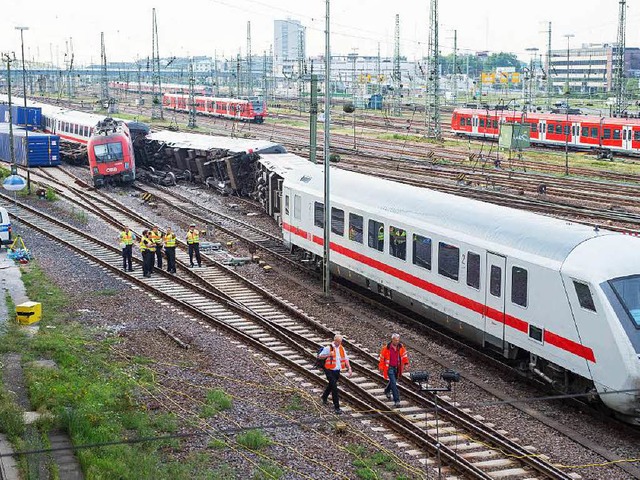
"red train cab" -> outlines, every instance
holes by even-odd
[[[125,123],[111,118],[106,118],[95,126],[93,132],[88,142],[87,149],[91,174],[96,187],[100,187],[108,183],[132,183],[135,179],[135,159],[132,141],[128,127]]]

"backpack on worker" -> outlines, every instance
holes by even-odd
[[[315,362],[314,364],[314,368],[322,370],[324,370],[325,366],[326,358],[319,358],[322,353],[325,347],[324,346],[319,349],[317,353]],[[330,354],[333,349],[333,345],[329,345],[330,350]]]

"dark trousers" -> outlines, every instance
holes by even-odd
[[[389,367],[388,371],[388,375],[389,381],[384,391],[385,395],[391,391],[393,398],[394,402],[399,402],[399,394],[397,386],[398,367]]]
[[[124,245],[126,246],[122,249],[123,265],[123,269],[131,271],[132,269],[132,245]]]
[[[144,251],[146,252],[143,252],[143,274],[146,275],[151,275],[152,272],[154,267],[154,260],[155,252],[148,251]]]
[[[155,254],[157,267],[161,269],[162,267],[162,246],[157,244],[156,245],[156,249]]]
[[[195,253],[196,260],[199,267],[201,266],[201,259],[199,247],[199,243],[191,243],[193,244],[188,244],[188,252],[189,256],[190,264],[192,267],[194,265],[193,261],[193,257]]]
[[[176,247],[165,247],[165,251],[167,259],[167,271],[170,273],[175,273],[176,271],[176,261],[175,263],[176,256],[175,251]]]
[[[340,370],[331,370],[325,369],[325,374],[329,383],[325,389],[322,396],[322,400],[325,401],[327,400],[330,393],[331,393],[334,407],[336,409],[340,409],[339,398],[338,383],[340,376]]]

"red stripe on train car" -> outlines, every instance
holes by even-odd
[[[344,256],[401,280],[407,283],[472,311],[486,316],[520,332],[528,334],[529,330],[528,322],[508,314],[499,311],[452,291],[448,290],[409,273],[354,251],[334,242],[330,242],[331,250]],[[544,339],[547,343],[592,362],[597,363],[592,349],[556,334],[545,329]],[[306,240],[310,240],[319,245],[323,245],[323,238],[309,233],[299,228],[283,222],[283,229]]]

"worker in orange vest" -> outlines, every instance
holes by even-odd
[[[400,400],[397,385],[397,379],[402,375],[403,371],[408,371],[409,365],[409,361],[406,349],[400,341],[400,334],[394,333],[389,343],[383,347],[380,353],[379,369],[388,383],[384,391],[387,399],[391,399],[393,394],[394,407],[400,407]]]
[[[320,352],[318,356],[319,359],[326,359],[324,366],[324,371],[329,383],[321,396],[323,404],[327,405],[329,393],[331,392],[335,413],[339,415],[343,413],[340,408],[338,386],[338,382],[341,370],[348,369],[348,377],[351,377],[352,371],[348,357],[342,345],[343,336],[338,334],[334,336],[334,341]]]

